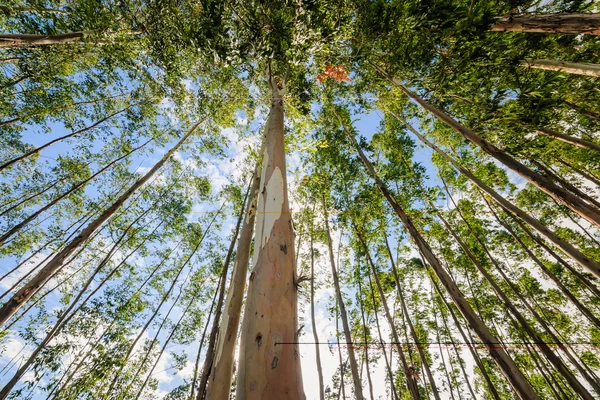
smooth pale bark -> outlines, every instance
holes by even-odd
[[[385,297],[378,275],[375,265],[372,259],[367,245],[362,235],[356,229],[356,233],[365,254],[380,297],[381,302],[383,307],[385,316],[389,324],[400,359],[406,379],[407,387],[413,400],[420,400],[420,394],[418,384],[415,378],[414,369],[413,365],[409,365],[406,359],[397,330]]]
[[[529,15],[516,15],[501,17],[498,18],[495,24],[491,27],[491,31],[505,31],[528,32],[551,33],[578,34],[600,35],[600,14],[589,13],[585,14],[581,14],[574,13],[572,14],[551,14]]]
[[[299,349],[298,351],[297,280],[294,234],[288,199],[284,135],[283,82],[270,77],[269,81],[272,95],[267,125],[260,190],[257,211],[256,235],[254,245],[255,250],[241,332],[236,394],[238,400],[278,399],[305,400],[302,379]]]
[[[33,149],[17,157],[12,159],[5,162],[0,165],[0,172],[12,165],[20,161],[33,155],[37,154],[43,150],[56,143],[73,137],[91,130],[97,127],[101,124],[114,117],[124,112],[134,105],[128,105],[128,106],[113,113],[105,117],[86,127],[66,135],[64,135],[48,142],[41,146]]]
[[[519,175],[541,190],[567,206],[594,225],[600,228],[600,210],[597,208],[588,204],[580,198],[567,190],[561,187],[542,175],[532,170],[511,156],[503,150],[482,138],[471,130],[458,122],[438,108],[434,107],[405,86],[398,80],[376,66],[382,75],[389,79],[392,84],[397,87],[432,115],[449,126],[454,130],[462,135],[466,139],[497,160],[505,166]]]
[[[406,121],[395,114],[391,114],[396,118],[405,124],[417,138],[437,153],[444,159],[456,168],[462,174],[489,196],[511,215],[515,216],[522,220],[553,243],[584,268],[600,279],[600,264],[586,256],[569,243],[561,238],[538,220],[530,216],[512,203],[504,198],[478,178],[469,170],[461,165],[454,159],[422,135]]]
[[[600,65],[596,64],[563,61],[559,61],[544,59],[523,59],[522,65],[530,68],[554,71],[559,72],[567,72],[565,73],[596,77],[600,77]]]
[[[393,255],[390,248],[387,236],[384,230],[384,239],[388,255],[392,268],[393,275],[396,282],[396,287],[402,310],[402,312],[406,317],[411,336],[417,348],[424,369],[429,381],[435,399],[440,400],[439,393],[426,355],[420,343],[409,313],[401,286],[402,282],[400,281]]]
[[[248,187],[240,212],[228,251],[224,261],[222,274],[218,292],[219,293],[216,306],[215,316],[213,320],[213,326],[210,334],[207,353],[205,357],[200,383],[198,389],[197,400],[202,400],[206,397],[207,384],[212,368],[215,355],[215,348],[222,312],[223,304],[225,296],[227,277],[231,261],[240,229],[241,224],[244,217],[245,208],[251,188],[255,178],[253,177]]]
[[[167,161],[196,130],[202,121],[199,121],[180,139],[178,143],[174,146],[144,175],[140,178],[124,193],[98,217],[93,221],[74,238],[70,241],[68,245],[54,256],[40,271],[9,300],[0,307],[0,326],[4,325],[9,318],[44,285],[57,270],[60,269],[66,259],[72,254],[98,229],[117,212],[120,207],[165,164]]]
[[[81,41],[99,32],[92,31],[77,31],[79,32],[74,32],[52,35],[28,34],[0,34],[0,48],[19,47],[41,46],[50,45],[62,45]],[[138,35],[144,32],[140,31],[125,31],[123,32],[110,32],[101,34],[102,38],[108,38],[117,36],[118,34],[131,35]]]
[[[261,163],[259,159],[256,164],[243,224],[241,228],[232,275],[227,294],[224,311],[221,318],[217,343],[215,349],[215,356],[210,378],[208,382],[207,395],[207,400],[229,400],[234,367],[236,345],[248,269],[252,239],[256,214],[257,200],[261,183],[260,179],[261,171]],[[264,139],[260,153],[264,153]]]
[[[324,197],[322,202],[327,240],[328,250],[332,276],[334,283],[334,287],[342,321],[342,324],[346,343],[345,343],[348,354],[353,381],[355,396],[357,400],[363,400],[364,398],[362,391],[362,382],[360,377],[354,349],[348,316],[342,294],[334,258],[333,247],[328,218],[327,208]]]
[[[453,383],[449,373],[445,359],[443,354],[443,350],[441,342],[440,333],[440,328],[438,324],[437,318],[437,314],[434,308],[432,311],[434,318],[434,326],[436,337],[437,343],[439,347],[439,351],[442,365],[444,372],[448,385],[450,396],[452,400],[456,400],[455,395],[454,397]],[[460,390],[457,394],[460,395]],[[433,297],[432,300],[433,303]]]
[[[544,128],[539,128],[535,131],[540,134],[554,138],[558,140],[572,145],[577,147],[594,151],[600,151],[600,146],[596,143],[582,139],[569,135],[562,134],[553,130],[548,129]]]
[[[339,326],[339,307],[337,303],[337,296],[336,299],[336,341],[337,345],[338,355],[340,370],[340,386],[338,392],[337,399],[339,400],[341,393],[342,399],[346,400],[344,379],[345,373],[345,364],[342,357],[340,341],[339,340],[340,333]]]
[[[341,117],[337,116],[350,140],[356,148],[370,176],[375,180],[378,187],[409,233],[419,250],[431,266],[434,272],[451,297],[453,301],[471,328],[480,339],[518,396],[523,399],[536,400],[540,399],[521,371],[496,338],[486,326],[479,316],[475,312],[456,284],[449,275],[431,249],[429,245],[423,238],[415,226],[412,220],[395,199],[384,183],[377,174],[373,166],[364,154],[354,136],[345,125]]]
[[[310,257],[311,263],[310,297],[311,305],[311,323],[315,345],[316,363],[319,382],[319,396],[320,400],[325,400],[324,383],[320,352],[320,343],[316,325],[314,297],[315,293],[315,285],[314,262],[314,248],[313,237],[314,223],[312,223],[312,229],[310,233],[310,249],[311,253]],[[311,217],[313,217],[312,222],[314,222],[314,211]]]

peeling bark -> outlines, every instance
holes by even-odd
[[[600,14],[591,13],[587,14],[582,13],[578,14],[551,14],[529,15],[518,15],[499,17],[496,23],[491,27],[491,31],[505,31],[528,32],[550,33],[579,34],[600,35]]]

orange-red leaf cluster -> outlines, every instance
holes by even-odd
[[[335,66],[329,65],[325,65],[325,71],[317,76],[317,80],[322,83],[328,78],[332,78],[339,82],[346,81],[350,81],[350,78],[348,78],[348,73],[344,65],[339,65]]]

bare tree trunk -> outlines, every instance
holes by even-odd
[[[596,327],[600,329],[600,320],[574,296],[572,292],[559,280],[557,276],[548,269],[545,265],[523,242],[513,229],[499,217],[492,207],[488,205],[488,207],[495,218],[507,231],[515,240],[526,253],[557,286],[566,297],[575,305],[577,309],[591,321]]]
[[[0,307],[0,326],[4,325],[9,318],[46,283],[55,272],[60,269],[66,259],[74,252],[121,207],[141,186],[148,181],[195,131],[202,121],[199,121],[186,133],[176,145],[169,150],[153,168],[140,178],[108,208],[75,237],[67,246],[53,257],[40,272],[23,287],[9,300]]]
[[[341,293],[341,289],[334,259],[333,247],[328,218],[327,207],[324,196],[322,200],[322,205],[324,213],[325,226],[327,237],[327,241],[331,270],[337,301],[339,306],[346,343],[352,376],[353,378],[354,389],[357,400],[363,400],[362,385],[358,370],[358,365],[356,360],[348,316],[344,301]]]
[[[314,245],[313,241],[314,231],[314,212],[313,212],[311,224],[310,241],[310,247],[311,255],[310,253],[311,271],[310,289],[311,313],[311,321],[314,341],[315,343],[316,363],[319,382],[319,390],[320,400],[325,400],[324,383],[320,352],[320,346],[315,317],[315,306],[314,302],[315,288],[314,259]]]
[[[0,237],[0,246],[6,244],[8,239],[20,231],[44,212],[46,211],[55,205],[61,200],[67,197],[94,179],[120,161],[126,158],[136,151],[146,146],[154,138],[151,138],[143,144],[132,149],[127,153],[113,160],[86,179],[75,184],[66,191],[62,193],[40,208],[28,216],[23,220],[11,228]]]
[[[413,400],[420,400],[420,395],[418,385],[414,375],[415,375],[414,367],[407,362],[401,343],[400,338],[398,334],[382,288],[380,283],[375,265],[371,257],[368,247],[361,234],[360,234],[356,228],[356,233],[364,252],[371,270],[382,304],[384,310],[385,316],[388,321],[400,358],[407,381],[407,387]]]
[[[504,198],[478,178],[469,170],[461,165],[438,147],[423,136],[405,120],[395,114],[391,114],[402,122],[425,144],[431,148],[452,165],[462,174],[478,187],[491,197],[505,210],[510,214],[519,218],[525,222],[557,246],[583,267],[600,279],[600,264],[586,256],[568,242],[562,239],[538,220],[532,217]]]
[[[0,171],[2,171],[15,163],[38,153],[56,143],[61,141],[89,131],[97,127],[111,118],[124,112],[133,106],[131,103],[130,105],[111,114],[86,127],[79,130],[52,140],[39,147],[33,149],[27,152],[22,155],[7,161],[0,165]]]
[[[573,165],[559,158],[555,157],[555,161],[556,160],[560,163],[566,166],[582,177],[588,180],[593,183],[597,186],[600,187],[600,179],[590,173],[588,173]]]
[[[451,399],[456,400],[454,394],[453,383],[447,368],[446,362],[444,358],[442,344],[440,336],[440,328],[438,324],[437,316],[435,308],[432,311],[434,319],[436,338],[439,348],[440,358],[441,356],[441,362],[447,381]],[[433,303],[433,296],[431,300]],[[458,394],[460,397],[460,392]],[[464,378],[467,379],[467,377]]]
[[[225,296],[227,277],[229,268],[240,229],[241,224],[244,217],[245,208],[254,178],[253,177],[248,187],[240,212],[232,238],[223,266],[222,276],[220,281],[219,294],[216,306],[215,315],[213,321],[213,325],[209,339],[208,349],[205,358],[199,387],[198,388],[197,400],[202,400],[206,397],[207,384],[211,371],[215,355],[215,343],[219,329],[219,323],[221,319],[221,313]]]
[[[402,282],[400,281],[395,262],[389,244],[386,232],[384,230],[384,240],[392,268],[393,275],[396,282],[396,287],[401,305],[402,311],[406,318],[411,336],[417,348],[424,369],[430,383],[433,394],[435,399],[440,400],[439,393],[428,361],[425,353],[421,345],[413,324],[410,318],[410,315],[405,301],[401,286]]]
[[[381,331],[379,322],[377,309],[377,305],[374,294],[374,289],[370,272],[367,276],[369,280],[369,286],[371,295],[371,299],[373,304],[374,314],[376,325],[377,327],[379,340],[382,347],[385,362],[390,382],[391,390],[394,400],[399,400],[398,394],[396,390],[395,383],[394,374],[389,360],[387,354]]]
[[[62,45],[80,41],[89,37],[94,34],[100,33],[93,31],[77,31],[79,32],[74,32],[52,35],[26,34],[0,34],[0,48],[19,47],[25,47],[51,45]],[[128,31],[126,32],[110,32],[102,34],[103,37],[115,37],[117,34],[138,35],[144,32],[140,31]]]
[[[600,151],[600,145],[593,142],[582,139],[569,135],[562,134],[556,131],[544,128],[539,128],[535,131],[540,134],[554,138],[558,140],[572,145],[577,147],[594,151]]]
[[[566,205],[591,223],[600,228],[600,210],[586,203],[581,199],[567,190],[557,185],[542,175],[532,170],[508,154],[503,150],[488,142],[472,131],[440,110],[428,103],[405,86],[398,80],[385,72],[378,67],[376,67],[382,75],[388,78],[393,85],[398,87],[406,94],[431,114],[460,134],[466,139],[497,160],[507,167],[527,180],[538,188],[562,203]]]
[[[245,213],[245,217],[240,233],[234,266],[225,304],[225,308],[221,318],[218,338],[215,350],[215,357],[207,390],[207,400],[228,400],[230,395],[234,364],[235,351],[247,276],[256,212],[257,200],[261,183],[261,161],[257,160]],[[264,140],[262,141],[260,154],[264,153]]]
[[[120,366],[118,371],[113,378],[109,387],[103,398],[106,398],[112,391],[112,390],[117,383],[124,368],[136,345],[158,314],[162,306],[167,300],[174,288],[181,274],[186,266],[191,260],[202,244],[207,234],[218,215],[216,212],[215,215],[203,233],[200,239],[190,254],[186,258],[179,268],[177,268],[177,272],[168,289],[162,297],[159,303],[154,310],[153,313],[129,347],[127,354],[123,358],[124,362]]]
[[[364,348],[364,358],[369,389],[370,400],[374,400],[373,385],[370,372],[369,361],[369,352],[368,354],[369,343],[366,322],[364,307],[362,296],[362,284],[360,274],[360,270],[358,270],[356,277],[358,281],[359,287],[358,297],[363,328]]]
[[[564,100],[564,104],[565,104],[573,109],[586,116],[597,121],[600,121],[600,115],[591,111],[585,109],[571,102],[565,101]]]
[[[336,339],[337,343],[338,355],[340,367],[340,389],[338,392],[338,400],[341,392],[342,396],[342,399],[346,400],[344,379],[345,373],[345,364],[342,357],[340,341],[339,340],[339,306],[337,303],[337,296],[336,299]]]
[[[480,318],[474,311],[455,283],[444,269],[430,247],[418,231],[410,218],[395,199],[377,174],[373,166],[363,153],[354,136],[345,125],[341,117],[337,115],[347,135],[356,148],[367,170],[376,182],[378,187],[406,228],[419,250],[431,266],[433,270],[448,292],[470,327],[478,336],[485,345],[494,360],[521,399],[540,400],[538,396],[525,377],[513,360],[499,344],[497,338],[493,335]]]
[[[529,15],[514,15],[497,18],[497,22],[491,27],[491,31],[506,31],[529,32],[552,33],[579,34],[600,35],[600,14],[589,13],[585,14],[575,14],[551,14]]]
[[[596,77],[600,77],[600,65],[596,64],[563,61],[559,61],[544,59],[523,59],[522,65],[530,68],[554,71],[559,72],[567,72],[565,73]]]
[[[269,77],[272,96],[267,126],[260,191],[257,210],[258,214],[256,229],[254,264],[250,279],[242,327],[236,391],[238,400],[248,400],[265,398],[299,400],[305,399],[303,387],[299,352],[297,342],[298,328],[297,305],[297,278],[293,228],[288,200],[284,138],[284,112],[283,108],[284,82],[274,77]]]
[[[545,342],[516,307],[495,281],[491,274],[488,272],[442,215],[433,205],[428,198],[429,205],[434,211],[442,222],[446,229],[456,241],[468,257],[490,285],[506,307],[516,318],[521,326],[538,346],[541,351],[561,374],[580,397],[587,400],[593,400],[593,397],[562,361]],[[495,262],[484,246],[482,241],[475,235],[478,242],[484,249],[497,269],[510,286],[519,295],[518,289],[514,288],[499,266]],[[470,224],[463,218],[472,234],[476,234],[471,229]],[[460,209],[457,210],[460,215]]]

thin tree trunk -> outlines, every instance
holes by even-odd
[[[590,173],[588,173],[573,165],[559,158],[555,157],[553,158],[558,161],[560,163],[566,166],[585,179],[586,179],[593,183],[597,186],[600,187],[600,179],[599,179]]]
[[[11,228],[0,237],[0,246],[7,244],[7,240],[20,231],[44,212],[54,206],[61,200],[67,197],[78,190],[104,172],[120,161],[128,157],[136,151],[146,146],[151,141],[155,139],[151,138],[143,144],[132,149],[127,153],[113,160],[109,163],[84,180],[77,183],[72,186],[66,191],[54,198],[49,202],[28,216],[23,220]]]
[[[432,250],[415,227],[413,221],[400,206],[377,174],[371,163],[366,157],[352,133],[348,129],[339,115],[339,120],[352,143],[356,148],[367,170],[376,182],[378,187],[402,222],[422,254],[429,263],[433,270],[448,292],[470,327],[478,336],[487,348],[490,354],[519,397],[530,400],[540,400],[538,396],[525,377],[513,360],[499,344],[498,339],[493,335],[480,318],[474,311],[455,283],[444,269]]]
[[[354,387],[355,397],[359,400],[363,400],[364,398],[362,391],[362,383],[358,371],[358,365],[356,360],[348,316],[344,301],[341,293],[341,289],[335,263],[332,242],[328,218],[327,207],[323,196],[322,204],[324,215],[325,225],[331,270],[337,301],[339,306],[346,343]]]
[[[391,391],[393,395],[393,400],[399,400],[398,394],[396,390],[394,376],[390,362],[388,358],[380,327],[377,310],[377,305],[374,294],[374,289],[370,273],[368,273],[367,276],[369,280],[371,299],[373,304],[374,314],[376,324],[378,332],[379,340],[382,347],[384,358],[390,381]]]
[[[491,31],[505,31],[528,32],[576,34],[600,35],[600,14],[589,13],[583,14],[572,13],[574,14],[551,14],[529,15],[514,15],[497,18],[496,23],[491,27]]]
[[[600,77],[600,65],[596,64],[564,61],[560,61],[544,59],[523,59],[522,65],[529,68],[539,69],[560,72],[565,72],[571,74],[582,75],[596,77]]]
[[[413,324],[410,318],[410,315],[404,297],[401,286],[402,282],[400,281],[395,262],[389,244],[386,232],[384,230],[384,240],[392,268],[393,275],[396,282],[396,288],[398,293],[398,297],[400,301],[403,314],[406,315],[408,325],[411,336],[416,346],[431,387],[435,399],[440,400],[439,393],[428,361],[425,353],[421,345]]]
[[[503,221],[491,207],[488,207],[498,223],[501,224],[527,254],[557,286],[568,299],[575,305],[577,309],[591,321],[596,327],[600,329],[600,320],[574,296],[572,292],[559,280],[557,276],[548,269],[545,265],[523,242],[513,229],[507,223]]]
[[[284,139],[283,82],[270,75],[269,80],[272,95],[271,104],[267,125],[261,182],[262,189],[259,194],[255,244],[254,267],[251,274],[241,332],[240,355],[237,378],[236,398],[240,400],[265,399],[305,399],[302,380],[300,357],[297,343],[298,327],[297,304],[297,279],[294,237],[288,199]]]
[[[61,34],[51,35],[29,34],[0,34],[0,48],[19,47],[25,47],[51,45],[62,45],[80,41],[89,37],[94,34],[100,33],[93,31],[80,31]],[[127,31],[125,32],[111,32],[102,34],[103,37],[115,37],[117,34],[138,35],[144,32],[140,31]]]
[[[213,320],[213,325],[209,339],[208,347],[204,362],[200,383],[198,389],[197,400],[202,400],[206,397],[207,384],[211,371],[215,355],[215,343],[219,329],[219,324],[225,295],[228,272],[240,229],[241,224],[244,217],[245,208],[254,178],[249,183],[243,204],[242,204],[230,245],[224,262],[221,280],[219,290],[219,294],[215,311],[215,316]]]
[[[105,117],[86,127],[79,130],[52,140],[39,147],[33,149],[17,157],[7,161],[0,165],[0,172],[17,162],[36,154],[56,143],[61,141],[89,131],[97,127],[111,118],[124,112],[133,106],[133,104],[131,104],[126,107],[115,112]]]
[[[209,312],[202,334],[199,344],[194,369],[192,380],[190,385],[191,387],[191,394],[189,398],[191,400],[195,400],[195,391],[197,386],[197,382],[198,376],[200,359],[203,346],[208,328],[211,317],[213,313],[214,307],[216,303],[216,299],[218,294],[218,290],[215,290],[212,300],[211,305]]]
[[[581,148],[594,151],[600,151],[600,146],[596,143],[569,135],[562,134],[556,131],[545,128],[537,128],[536,131],[538,133],[558,140],[572,145]]]
[[[169,150],[153,168],[140,178],[108,208],[73,239],[71,240],[67,246],[53,257],[40,272],[23,287],[9,300],[0,307],[0,326],[4,325],[9,318],[46,283],[55,272],[60,269],[66,259],[74,252],[123,205],[141,186],[149,180],[195,131],[202,121],[202,119],[192,127],[181,139],[176,145]]]
[[[371,268],[371,272],[373,276],[382,304],[386,318],[390,326],[397,350],[399,354],[406,378],[407,383],[407,387],[413,400],[419,400],[420,398],[419,388],[414,375],[414,367],[411,365],[409,366],[402,348],[400,338],[398,334],[382,288],[380,283],[375,265],[371,257],[368,247],[361,234],[355,229],[358,238],[360,242],[368,262]]]
[[[314,341],[315,343],[316,363],[319,382],[319,396],[320,400],[325,400],[324,383],[320,352],[320,344],[316,325],[314,297],[315,293],[315,285],[314,262],[314,245],[313,241],[314,231],[314,211],[313,213],[311,222],[310,243],[310,247],[311,255],[310,253],[311,270],[310,291],[311,313],[311,321]]]
[[[358,281],[359,287],[358,297],[360,309],[363,328],[364,348],[364,358],[369,389],[370,400],[374,400],[373,385],[370,372],[369,361],[369,355],[368,351],[369,343],[366,322],[364,306],[362,296],[362,286],[360,274],[360,271],[356,271],[358,272],[356,276]]]
[[[221,318],[219,332],[215,352],[215,357],[207,390],[207,400],[229,400],[234,367],[235,352],[248,269],[256,212],[257,200],[261,183],[261,161],[257,160],[255,168],[244,220],[240,233],[234,266],[225,304],[225,308]],[[260,155],[264,152],[264,139],[262,140]]]
[[[516,318],[521,326],[538,346],[541,351],[561,374],[580,397],[587,400],[593,400],[593,397],[562,361],[545,342],[499,286],[491,275],[474,255],[469,248],[450,225],[442,215],[433,205],[428,198],[429,205],[434,211],[442,222],[446,229],[456,241],[471,261],[491,286],[506,307]],[[499,272],[519,297],[518,289],[514,288],[499,266],[495,263],[495,259],[491,257],[483,243],[471,229],[470,224],[465,220],[471,232],[482,246]]]
[[[180,267],[177,269],[177,273],[172,281],[170,286],[167,291],[162,297],[159,303],[151,316],[129,347],[127,354],[123,358],[124,362],[120,366],[118,371],[113,378],[109,387],[103,398],[105,398],[109,395],[121,376],[124,368],[136,345],[158,314],[162,306],[167,300],[174,288],[181,274],[186,266],[191,260],[202,244],[207,234],[218,215],[216,212],[213,218],[192,251],[187,257]]]
[[[573,109],[586,116],[597,121],[600,121],[600,115],[591,111],[585,109],[571,102],[565,101],[564,102],[565,104]]]
[[[345,364],[342,357],[340,341],[339,340],[339,306],[337,302],[337,296],[336,298],[336,339],[337,343],[338,355],[340,367],[340,389],[338,392],[338,400],[341,392],[342,398],[344,400],[346,399],[344,378],[345,374]]]
[[[435,330],[437,343],[439,347],[439,351],[441,359],[441,363],[447,380],[451,399],[456,400],[454,394],[453,383],[447,368],[446,362],[444,358],[442,344],[440,336],[440,329],[438,323],[436,311],[434,308],[432,311],[434,318]],[[460,392],[458,394],[460,397]],[[433,297],[432,300],[433,303]]]
[[[441,315],[443,324],[445,328],[448,333],[450,341],[450,345],[454,352],[458,363],[462,373],[465,378],[465,382],[469,391],[473,399],[477,399],[476,393],[471,384],[469,378],[468,380],[469,375],[466,370],[464,364],[463,359],[458,350],[458,346],[455,341],[450,330],[448,322],[445,316],[442,311]],[[433,277],[431,277],[433,283],[438,294],[448,309],[453,313],[453,311],[450,306],[443,297],[441,290],[439,286]],[[459,330],[461,330],[458,320],[454,314],[453,316],[456,325]],[[449,348],[448,351],[448,356],[451,364],[452,360]],[[465,343],[469,343],[470,341],[465,340]],[[489,386],[493,388],[493,385]],[[494,390],[495,393],[495,387]]]
[[[464,167],[434,144],[428,140],[423,136],[405,120],[394,114],[391,114],[406,125],[421,141],[432,149],[453,166],[473,183],[491,197],[505,210],[510,214],[519,218],[525,222],[557,246],[583,267],[600,279],[600,265],[582,253],[568,242],[562,239],[539,221],[532,217],[510,202],[501,196],[494,190],[474,175],[471,171]]]
[[[442,111],[428,103],[405,86],[399,81],[376,66],[382,75],[388,78],[393,85],[401,89],[403,92],[431,114],[460,134],[466,139],[497,160],[507,167],[527,180],[541,190],[567,206],[587,220],[600,228],[600,210],[586,203],[581,199],[567,190],[557,185],[542,175],[532,170],[517,160],[512,157],[503,150],[483,139],[478,135],[446,114]]]

